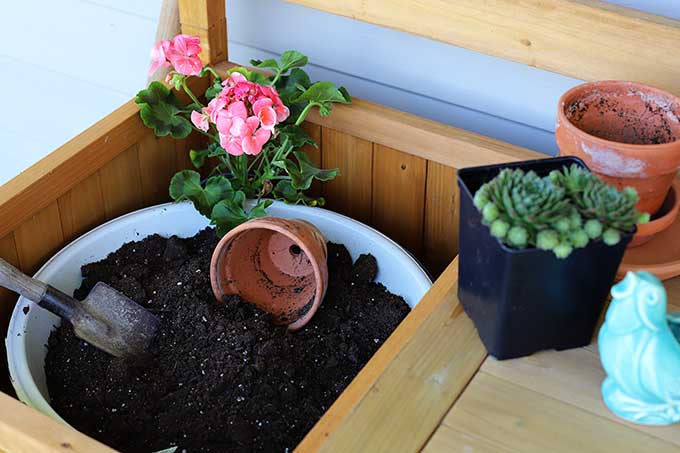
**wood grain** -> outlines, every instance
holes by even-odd
[[[417,257],[421,256],[423,241],[423,224],[425,197],[426,169],[426,161],[422,158],[404,153],[381,145],[374,145],[373,167],[372,224],[379,230],[406,248]]]
[[[444,419],[444,425],[513,451],[532,452],[559,452],[570,453],[581,451],[608,453],[614,451],[677,452],[678,447],[651,436],[646,435],[608,419],[594,415],[582,409],[509,382],[481,371],[477,374],[461,397]]]
[[[459,226],[458,187],[456,181],[456,169],[428,160],[427,167],[427,182],[425,206],[424,235],[424,262],[433,275],[438,275],[458,253],[458,232]]]
[[[594,0],[499,0],[484,2],[473,0],[425,0],[416,2],[408,0],[287,0],[291,2],[414,34],[584,80],[607,80],[612,79],[641,81],[680,94],[680,51],[677,45],[680,40],[680,22],[631,9]]]
[[[139,167],[144,205],[149,206],[169,201],[169,184],[172,177],[176,173],[177,163],[176,143],[174,139],[170,137],[159,138],[152,136],[146,136],[138,144]]]
[[[426,453],[451,452],[470,453],[505,453],[514,451],[501,444],[495,443],[482,438],[477,437],[445,425],[441,425],[435,432],[422,451]]]
[[[4,338],[13,309],[18,298],[17,294],[0,287],[0,332],[2,332]],[[14,234],[11,233],[0,239],[0,257],[16,267],[20,266],[15,243]],[[14,394],[9,378],[9,373],[7,365],[6,355],[5,342],[1,340],[0,345],[0,392],[4,392],[10,394]]]
[[[0,393],[0,441],[0,449],[12,453],[115,453],[112,449],[69,427],[50,418],[3,393]]]
[[[201,60],[206,64],[227,60],[227,32],[225,0],[179,0],[179,14],[182,33],[200,36],[202,49],[200,56]]]
[[[79,236],[102,223],[106,220],[106,216],[100,181],[99,173],[95,173],[84,180],[58,199],[58,204],[60,215],[62,228],[65,242],[69,242]]]
[[[445,413],[463,390],[487,355],[471,321],[465,315],[457,299],[457,261],[454,261],[436,282],[416,307],[394,332],[298,447],[297,451],[334,451],[341,452],[364,451],[417,451],[423,446]]]
[[[138,150],[138,146],[134,145],[124,152],[117,156],[99,170],[104,206],[107,219],[111,219],[139,208],[143,206],[142,188]]]
[[[61,219],[57,202],[56,201],[40,211],[29,220],[25,222],[14,232],[17,255],[19,259],[20,268],[24,273],[31,275],[36,272],[38,268],[64,244],[64,237],[61,224]]]
[[[370,223],[371,214],[373,145],[369,142],[328,128],[322,128],[322,156],[323,164],[328,168],[340,168],[340,176],[323,184],[323,194],[327,201],[327,206],[331,209],[349,216],[365,223]]]

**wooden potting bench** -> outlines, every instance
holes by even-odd
[[[636,426],[615,419],[602,404],[598,391],[603,377],[595,345],[569,351],[540,353],[526,358],[502,362],[488,358],[473,326],[457,301],[457,209],[456,168],[540,157],[532,151],[357,99],[351,106],[338,106],[330,118],[311,115],[305,127],[321,146],[308,152],[325,167],[339,167],[344,176],[319,188],[329,207],[375,226],[411,250],[439,277],[432,288],[301,443],[297,451],[375,452],[456,451],[586,452],[599,451],[663,452],[680,450],[680,427],[653,428]],[[625,79],[642,81],[676,93],[680,92],[680,22],[590,0],[418,0],[295,0],[296,3],[397,29],[583,79]],[[78,235],[117,215],[166,200],[168,179],[178,169],[190,168],[186,150],[199,145],[200,136],[182,140],[158,139],[141,122],[132,100],[3,186],[0,191],[0,255],[27,272],[34,272],[46,258]],[[113,450],[41,414],[5,394],[0,394],[0,451],[8,453],[75,452],[104,452]],[[179,0],[181,31],[202,36],[204,60],[227,69],[225,0]],[[680,311],[680,277],[666,282],[671,310]],[[0,291],[0,324],[4,329],[16,296]],[[372,184],[374,180],[390,180],[391,184]]]

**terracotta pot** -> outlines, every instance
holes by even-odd
[[[636,189],[640,197],[637,207],[640,211],[654,214],[662,205],[680,164],[680,98],[661,90],[638,83],[617,81],[603,81],[582,84],[566,92],[559,101],[556,131],[556,139],[561,155],[573,155],[582,159],[590,169],[609,183],[621,188],[630,186]]]
[[[318,308],[325,294],[328,283],[327,252],[325,239],[315,226],[305,221],[272,217],[263,217],[246,222],[233,229],[220,240],[212,256],[210,272],[212,288],[216,298],[221,301],[224,295],[237,294],[275,317],[276,322],[288,325],[289,330],[296,330],[304,326],[312,317]]]
[[[637,232],[628,246],[628,248],[636,247],[644,244],[653,238],[653,236],[670,227],[676,219],[680,210],[680,184],[676,183],[671,186],[665,200],[655,216],[647,223],[637,225]]]

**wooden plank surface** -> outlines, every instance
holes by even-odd
[[[418,35],[543,69],[586,80],[620,79],[641,81],[680,94],[680,50],[677,45],[680,40],[680,22],[595,0],[498,0],[483,2],[475,0],[425,0],[419,1],[401,0],[287,0],[291,2]]]
[[[205,64],[227,60],[227,30],[225,0],[179,0],[179,13],[182,33],[200,36],[202,49],[200,57]]]
[[[432,161],[427,161],[427,182],[425,206],[424,231],[424,261],[429,270],[435,275],[439,274],[458,253],[458,232],[459,222],[458,189],[455,169]]]
[[[176,173],[177,163],[176,143],[174,139],[170,137],[158,138],[152,135],[143,138],[138,144],[138,148],[139,168],[144,205],[149,206],[169,201],[169,184],[172,177]]]
[[[298,447],[298,451],[335,451],[339,452],[366,451],[376,452],[415,451],[421,448],[448,409],[465,387],[484,359],[486,353],[470,320],[465,315],[456,297],[458,264],[455,260],[447,269],[413,311],[402,323]]]
[[[423,242],[423,224],[425,197],[426,169],[426,161],[422,158],[404,153],[381,145],[374,145],[373,162],[372,225],[407,249],[417,257],[421,257]]]
[[[58,204],[65,243],[68,242],[104,222],[106,218],[102,193],[99,173],[95,173],[84,180],[58,199]]]
[[[0,332],[5,333],[13,310],[18,297],[16,293],[10,291],[4,288],[0,288]],[[17,267],[20,266],[16,249],[14,234],[11,233],[0,239],[0,257]],[[14,394],[10,381],[6,357],[5,341],[0,341],[0,392]]]
[[[69,427],[50,418],[3,393],[0,394],[0,449],[10,453],[115,453],[112,449]]]
[[[514,451],[531,452],[561,452],[570,453],[582,451],[607,453],[612,451],[670,453],[679,451],[677,446],[629,428],[606,418],[600,417],[578,407],[538,393],[480,370],[444,420],[444,425],[494,445]],[[463,451],[464,445],[455,445],[452,451]]]
[[[328,128],[322,128],[322,157],[324,165],[328,168],[340,168],[340,177],[323,184],[323,195],[326,199],[329,208],[365,223],[370,223],[371,217],[372,175],[373,147],[372,143]]]
[[[138,149],[138,145],[134,145],[127,150],[117,156],[99,170],[104,206],[107,219],[114,218],[137,209],[143,206],[142,187]]]
[[[61,219],[57,202],[56,201],[40,211],[29,220],[23,223],[14,233],[16,246],[21,270],[30,275],[36,272],[39,267],[63,245],[64,239],[61,223]]]

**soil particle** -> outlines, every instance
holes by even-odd
[[[105,260],[83,266],[83,284],[74,294],[82,300],[97,281],[104,281],[155,312],[162,320],[162,328],[152,347],[151,357],[142,363],[130,363],[115,359],[76,338],[67,322],[51,334],[46,362],[47,382],[52,406],[64,419],[79,430],[123,452],[149,452],[175,446],[190,452],[266,451],[292,451],[410,310],[403,300],[374,281],[378,271],[375,258],[364,254],[354,263],[343,245],[329,244],[329,288],[325,299],[312,321],[300,332],[290,333],[285,327],[272,325],[269,315],[236,297],[226,297],[222,304],[214,300],[209,283],[209,262],[217,239],[210,229],[188,239],[150,237],[135,243],[128,243]]]

